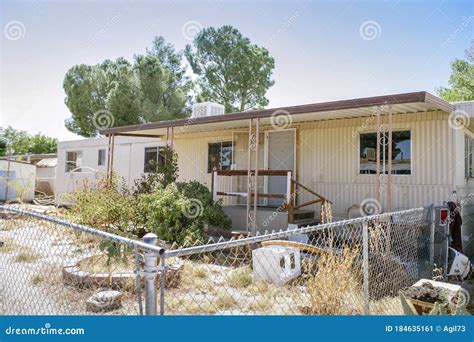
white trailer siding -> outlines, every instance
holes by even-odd
[[[36,166],[28,163],[14,161],[0,160],[0,201],[5,201],[5,198],[10,201],[16,201],[31,202],[34,198],[36,171]]]
[[[98,179],[106,174],[107,166],[107,158],[108,138],[97,138],[72,141],[60,142],[58,145],[58,161],[56,173],[55,190],[55,200],[57,205],[68,204],[64,199],[64,195],[73,191],[79,187],[83,186],[84,182],[93,183]],[[134,180],[139,178],[143,175],[144,155],[144,149],[148,146],[157,146],[165,144],[160,139],[146,138],[116,137],[114,149],[114,171],[128,186],[133,185]],[[80,152],[82,155],[81,166],[81,170],[77,172],[66,172],[66,160],[68,152]],[[99,159],[99,150],[106,150],[105,164],[98,165]]]

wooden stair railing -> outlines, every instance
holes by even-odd
[[[314,204],[321,203],[320,218],[321,223],[327,219],[333,219],[327,217],[331,215],[325,212],[327,210],[332,211],[331,206],[333,201],[331,201],[300,183],[292,179],[291,191],[292,196],[291,200],[288,204],[288,208],[289,222],[294,222],[294,211],[301,208]],[[317,197],[317,199],[305,202],[299,205],[295,205],[296,199],[296,195],[295,188],[301,188],[305,190],[311,194]]]

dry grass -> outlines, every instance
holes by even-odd
[[[22,252],[15,257],[15,261],[17,262],[30,263],[35,262],[39,257],[30,251],[25,251],[23,252]]]
[[[249,307],[250,310],[260,312],[264,312],[268,311],[272,309],[272,299],[270,298],[261,298],[251,303]]]
[[[38,275],[33,276],[32,280],[31,280],[33,285],[37,285],[43,282],[44,281],[44,277],[40,274],[36,274]]]
[[[0,253],[12,253],[15,249],[16,246],[13,239],[9,238],[2,238],[1,242],[3,243],[1,247],[0,248]]]
[[[237,307],[238,303],[237,302],[231,295],[227,294],[223,294],[218,296],[217,296],[214,301],[215,306],[220,310],[228,310]]]
[[[179,298],[173,298],[168,302],[165,310],[170,311],[174,314],[197,315],[201,314],[205,314],[209,315],[217,313],[217,308],[209,302],[205,301],[201,302],[202,303],[197,303],[191,299]]]
[[[198,278],[202,278],[203,279],[208,277],[209,273],[208,269],[204,267],[200,266],[199,266],[193,269],[193,275]]]
[[[91,257],[84,259],[78,262],[78,267],[83,271],[95,274],[100,273],[133,273],[135,266],[135,260],[133,255],[127,256],[126,260],[113,258],[108,262],[108,257],[104,254]]]
[[[227,281],[230,286],[236,288],[244,288],[248,287],[252,284],[253,280],[252,274],[249,268],[247,267],[241,267],[232,272]]]
[[[270,284],[267,283],[267,282],[260,280],[256,280],[247,288],[250,294],[253,295],[258,295],[264,293],[265,293],[269,290]]]
[[[357,252],[346,247],[343,251],[342,255],[331,253],[323,254],[318,261],[316,274],[309,276],[307,287],[311,302],[311,306],[308,313],[312,314],[329,315],[337,315],[352,314],[351,305],[356,295],[360,290],[360,283],[353,268]]]

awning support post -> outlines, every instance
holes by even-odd
[[[247,232],[249,231],[250,225],[250,205],[252,198],[252,143],[252,133],[253,119],[249,119],[249,136],[247,162],[247,216],[246,214],[247,218],[246,220],[247,224]]]
[[[254,174],[253,191],[254,196],[253,197],[254,203],[253,220],[252,231],[252,235],[255,236],[257,232],[257,213],[258,193],[257,195],[258,189],[258,160],[259,138],[259,120],[257,117],[256,122],[256,127],[255,140],[254,138],[255,144],[255,170]]]

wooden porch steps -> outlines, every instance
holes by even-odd
[[[320,220],[315,218],[315,211],[313,210],[309,210],[295,209],[293,213],[293,219],[290,223],[298,225],[298,227],[311,225],[314,224],[318,224]]]

